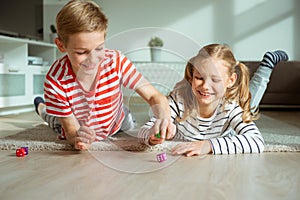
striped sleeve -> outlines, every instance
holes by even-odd
[[[210,141],[212,148],[214,154],[228,154],[251,153],[260,153],[264,151],[264,141],[260,132],[254,122],[248,123],[244,123],[242,120],[242,109],[238,106],[232,110],[229,116],[229,124],[231,129],[235,131],[236,134],[229,134],[226,136],[215,138],[211,138]]]
[[[44,93],[46,108],[46,112],[51,115],[54,115],[60,117],[66,117],[71,115],[72,111],[70,106],[67,100],[67,97],[63,87],[63,85],[68,85],[68,83],[61,83],[57,80],[60,80],[62,76],[64,76],[66,72],[66,68],[61,66],[64,65],[59,62],[57,62],[53,64],[46,76],[46,78],[44,84]],[[65,81],[68,82],[68,80]]]
[[[171,93],[168,97],[170,109],[172,121],[175,122],[176,118],[179,117],[180,117],[180,108],[179,103],[174,96],[175,95],[171,95]]]
[[[150,130],[153,126],[156,120],[155,116],[154,118],[153,116],[147,123],[140,128],[137,136],[140,143],[144,144],[149,145]]]
[[[142,74],[139,72],[137,70],[133,64],[129,59],[119,52],[117,52],[117,56],[116,60],[117,70],[122,74],[123,86],[127,88],[135,90],[137,87],[142,78]]]

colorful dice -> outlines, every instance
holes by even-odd
[[[27,155],[28,155],[28,147],[20,147],[22,148],[18,148],[16,151],[16,156],[19,157],[23,157]]]
[[[28,155],[28,147],[20,147],[25,150],[26,155]]]
[[[167,160],[167,158],[166,153],[159,153],[161,154],[157,154],[156,157],[158,162],[162,162],[166,160]]]
[[[19,157],[24,157],[26,154],[25,149],[21,148],[18,148],[16,151],[16,156]]]
[[[161,138],[161,136],[160,132],[156,134],[155,133],[155,137],[159,139]]]

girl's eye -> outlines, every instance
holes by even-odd
[[[213,82],[217,82],[215,83],[222,81],[219,79],[213,79]]]
[[[195,79],[199,80],[203,80],[203,78],[199,76],[195,76]]]

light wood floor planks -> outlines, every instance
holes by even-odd
[[[122,162],[110,167],[97,160],[88,152],[32,152],[25,158],[16,158],[13,151],[0,151],[0,158],[1,162],[0,169],[1,174],[0,185],[0,191],[1,199],[127,199],[273,199],[299,199],[300,193],[300,153],[265,153],[258,155],[249,155],[209,156],[188,158],[180,157],[170,164],[159,170],[149,172],[149,164],[154,166],[155,154],[144,154],[145,158],[141,161],[138,155],[128,158],[132,164],[132,168],[136,169],[136,164],[140,163],[139,172],[143,171],[143,165],[148,173],[127,173],[123,171],[124,167]],[[106,157],[106,161],[117,159],[123,153],[117,152],[102,152],[101,156]]]

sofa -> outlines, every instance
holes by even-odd
[[[287,62],[281,62],[276,65],[271,76],[270,82],[261,102],[260,107],[271,107],[278,108],[282,107],[299,108],[300,106],[300,61],[289,61]],[[249,69],[251,77],[259,65],[260,61],[242,61]]]

